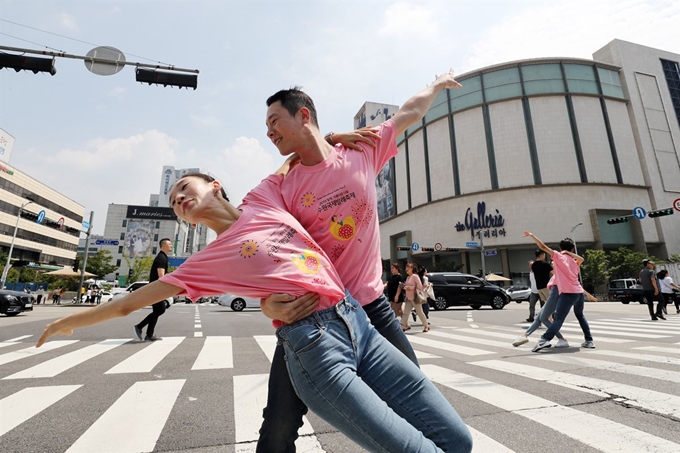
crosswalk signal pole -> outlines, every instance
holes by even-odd
[[[88,254],[90,235],[92,227],[93,220],[93,216],[94,212],[91,210],[88,228],[86,234],[85,250],[84,250],[80,277],[79,284],[77,289],[76,300],[80,301],[81,293],[81,288],[83,287],[84,279],[84,275],[86,267]]]
[[[481,254],[482,274],[482,279],[485,280],[486,278],[485,258],[484,253],[484,249],[483,238],[484,234],[480,231],[480,248]]]

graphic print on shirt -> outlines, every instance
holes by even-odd
[[[251,258],[256,255],[258,249],[258,245],[255,241],[249,240],[245,240],[241,245],[240,254],[242,258]]]
[[[353,238],[356,231],[356,226],[354,220],[351,216],[347,216],[343,218],[337,215],[333,215],[331,218],[330,231],[331,235],[337,239],[344,241],[349,240]]]
[[[320,259],[316,253],[308,249],[301,253],[291,253],[291,259],[302,272],[309,274],[315,274],[319,271],[320,267]]]

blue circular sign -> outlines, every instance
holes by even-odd
[[[419,244],[414,242],[413,244],[412,242],[411,249],[414,251],[418,251],[420,247]]]
[[[647,214],[646,210],[644,208],[640,207],[635,207],[632,212],[634,217],[635,217],[640,220],[645,218]]]
[[[36,220],[36,222],[40,224],[44,221],[46,214],[45,210],[41,210],[38,214],[38,216]]]

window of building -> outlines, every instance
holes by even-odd
[[[157,254],[157,247],[153,247],[152,252],[153,255]]]
[[[564,93],[565,91],[561,69],[559,64],[538,64],[534,65],[526,65],[521,67],[525,90],[526,95],[549,93]]]
[[[127,225],[127,219],[124,219],[122,222],[122,227],[126,227]]]
[[[459,89],[451,90],[452,106],[452,111],[455,112],[463,109],[469,107],[482,104],[481,78],[477,75],[476,77],[472,77],[461,82],[463,86]]]
[[[667,83],[670,93],[671,100],[675,111],[677,119],[680,125],[680,68],[678,62],[660,59],[661,61]]]
[[[157,242],[159,238],[159,236],[156,232],[156,234],[154,234],[154,241]]]
[[[611,70],[598,67],[597,69],[600,82],[602,89],[602,94],[606,96],[616,97],[623,99],[624,97],[620,79],[618,72]]]
[[[498,100],[522,96],[522,89],[520,81],[519,68],[516,67],[504,69],[483,74],[484,90],[485,98],[486,102],[492,102]]]
[[[121,259],[117,259],[116,262],[116,266],[119,267],[121,266]]]
[[[125,233],[123,232],[121,233],[120,234],[120,240],[124,240],[125,238]]]
[[[156,229],[159,229],[160,227],[160,221],[156,221],[155,226]]]
[[[123,246],[119,246],[118,249],[118,254],[122,254],[123,252]]]
[[[568,88],[570,93],[599,94],[599,91],[594,70],[594,66],[575,64],[566,64],[564,65]]]

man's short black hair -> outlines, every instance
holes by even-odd
[[[575,249],[575,245],[572,239],[570,238],[566,238],[561,241],[560,242],[559,246],[561,251],[568,251],[573,253]]]
[[[291,116],[295,116],[302,107],[306,107],[310,112],[311,121],[314,126],[319,127],[318,122],[316,109],[313,101],[310,96],[303,92],[299,86],[295,86],[286,90],[281,90],[268,98],[266,102],[267,107],[269,107],[276,102],[280,102],[283,107],[288,111]]]
[[[164,242],[167,242],[171,244],[172,246],[172,240],[169,238],[164,238],[159,241],[159,245],[162,246]]]
[[[536,258],[538,258],[541,254],[545,254],[545,251],[544,251],[540,249],[536,249],[535,254]]]

